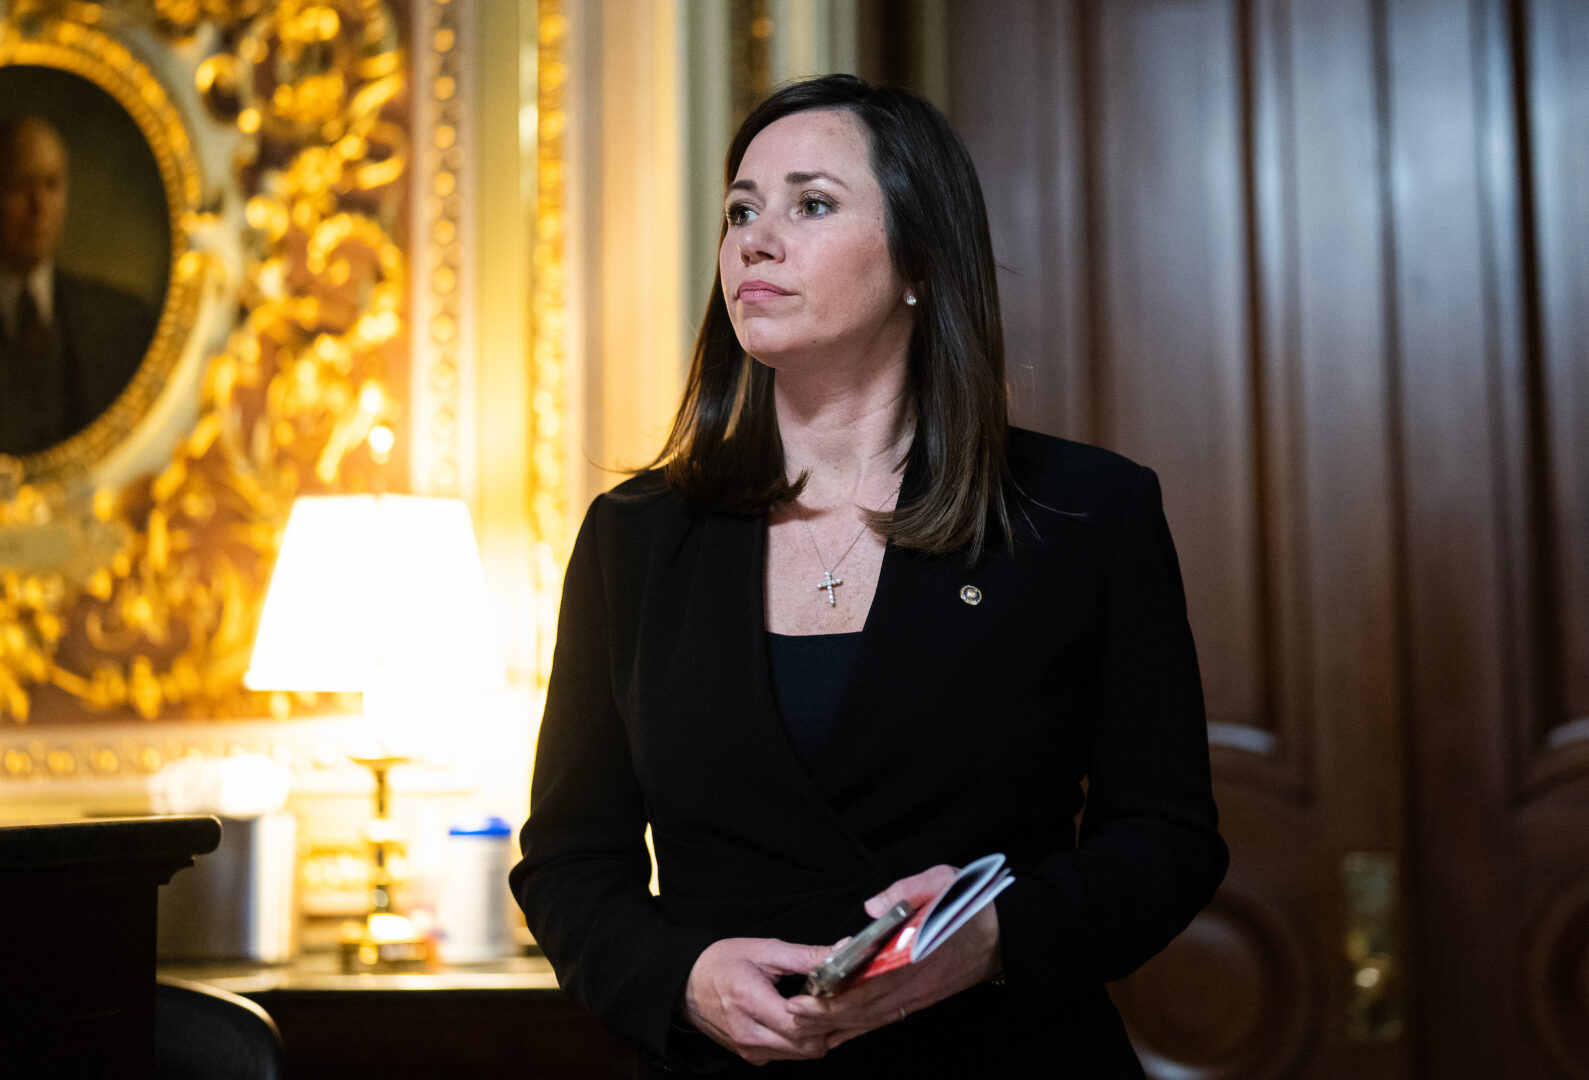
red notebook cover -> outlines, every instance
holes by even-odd
[[[992,854],[974,861],[962,869],[951,884],[901,926],[856,977],[857,982],[905,967],[926,957],[1014,881],[1002,854]]]

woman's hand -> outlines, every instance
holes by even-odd
[[[805,974],[820,964],[832,951],[831,947],[797,945],[773,939],[731,938],[714,942],[701,953],[691,970],[685,989],[683,1006],[687,1021],[718,1043],[753,1064],[760,1065],[773,1060],[820,1058],[827,1052],[832,1028],[794,1012],[773,984],[785,974]]]
[[[1002,969],[998,922],[994,904],[987,905],[921,962],[853,985],[832,998],[821,999],[804,995],[788,1000],[789,1010],[818,1029],[827,1029],[826,1048],[831,1048],[858,1035],[896,1021],[998,974]],[[875,918],[903,899],[918,907],[929,902],[953,881],[958,868],[942,865],[898,881],[865,903],[866,912]]]

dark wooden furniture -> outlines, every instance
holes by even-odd
[[[533,1077],[554,1080],[630,1077],[633,1055],[625,1040],[605,1029],[561,993],[548,963],[540,957],[519,957],[491,964],[462,966],[408,974],[341,974],[334,954],[306,954],[285,965],[165,964],[160,973],[240,994],[263,1006],[279,1026],[286,1052],[286,1074],[294,1080],[380,1078],[384,1080],[442,1076],[472,1080]]]
[[[1181,561],[1205,684],[1221,824],[1233,861],[1220,897],[1169,950],[1116,990],[1151,1077],[1395,1080],[1589,1079],[1589,302],[1589,5],[1580,0],[1004,0],[948,0],[949,111],[978,165],[992,219],[1016,416],[1026,425],[1115,448],[1158,470]]]
[[[91,820],[44,824],[0,825],[0,922],[9,936],[4,974],[0,976],[0,1023],[7,1075],[34,1077],[145,1077],[153,1075],[156,911],[158,887],[220,842],[220,824],[213,816]]]

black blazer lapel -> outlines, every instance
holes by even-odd
[[[737,848],[760,848],[771,861],[782,862],[805,889],[823,878],[836,886],[871,876],[876,866],[874,856],[819,793],[789,743],[773,697],[765,639],[763,579],[765,521],[701,513],[671,549],[652,555],[675,563],[665,572],[646,575],[653,589],[643,602],[633,687],[646,689],[628,701],[632,744],[643,786],[668,802],[650,808],[659,844],[667,837],[716,836]],[[723,807],[738,808],[726,818]]]

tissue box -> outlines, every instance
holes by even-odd
[[[289,960],[296,947],[296,917],[294,894],[296,859],[296,822],[292,814],[284,811],[253,818],[222,817],[222,838],[215,852],[197,857],[194,867],[177,872],[169,884],[161,887],[158,906],[157,957],[163,960],[244,960],[274,962]]]

